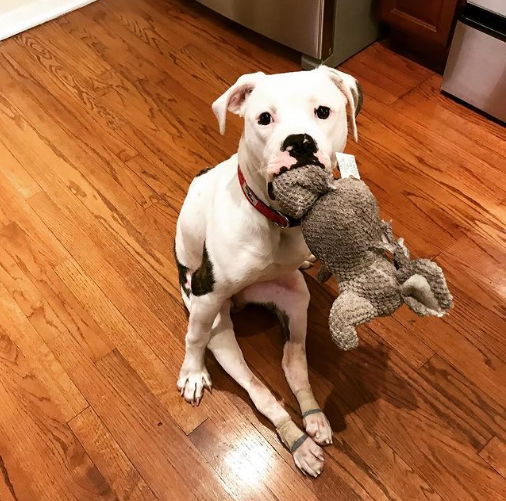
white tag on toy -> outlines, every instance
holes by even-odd
[[[336,156],[338,163],[341,176],[343,178],[351,177],[352,176],[358,179],[360,179],[358,168],[354,155],[336,152]]]

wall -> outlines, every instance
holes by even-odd
[[[32,27],[52,19],[93,2],[94,0],[0,0],[0,40],[7,38]]]

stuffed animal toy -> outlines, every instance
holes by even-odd
[[[272,193],[281,210],[288,215],[301,220],[302,232],[308,247],[322,265],[318,278],[323,282],[334,273],[339,284],[340,294],[332,306],[329,319],[329,326],[333,341],[343,350],[350,350],[358,346],[356,326],[367,322],[379,316],[391,315],[404,303],[420,316],[443,316],[452,305],[452,297],[448,289],[442,269],[433,261],[426,259],[411,260],[402,239],[395,240],[390,224],[380,219],[377,200],[364,182],[352,177],[333,180],[331,175],[319,166],[305,166],[286,171],[276,176],[272,183]]]

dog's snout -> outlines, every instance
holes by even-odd
[[[283,143],[281,150],[284,151],[288,150],[291,156],[296,157],[302,157],[316,153],[317,147],[315,140],[311,136],[307,134],[292,134],[287,136]]]

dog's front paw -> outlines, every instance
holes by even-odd
[[[296,450],[293,454],[293,457],[296,465],[304,474],[308,474],[316,478],[322,472],[324,464],[324,457],[322,448],[315,443],[311,437],[307,437],[304,441]]]
[[[181,395],[189,403],[193,406],[198,406],[203,398],[204,388],[207,388],[210,392],[212,388],[212,384],[210,376],[205,366],[204,369],[199,371],[191,371],[181,370],[177,383],[177,387]]]
[[[319,412],[308,415],[304,418],[303,423],[307,434],[318,444],[322,446],[332,444],[332,430],[328,420],[323,412]]]

